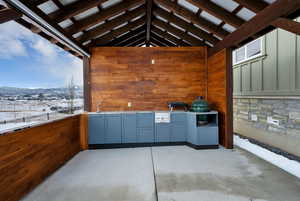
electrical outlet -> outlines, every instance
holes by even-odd
[[[132,107],[132,103],[130,102],[128,102],[128,107]]]

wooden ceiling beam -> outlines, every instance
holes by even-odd
[[[186,41],[192,45],[195,46],[202,46],[207,45],[204,42],[195,38],[194,37],[187,34],[185,32],[178,29],[172,26],[167,23],[160,20],[156,18],[154,20],[153,18],[152,24],[159,27],[176,36]]]
[[[244,24],[234,32],[229,35],[224,39],[217,44],[212,48],[209,49],[208,54],[212,55],[223,49],[235,46],[242,42],[248,38],[261,31],[267,27],[275,20],[282,16],[286,16],[300,9],[300,0],[278,0],[260,12],[250,20]]]
[[[299,23],[291,19],[283,18],[279,18],[270,24],[274,26],[299,35],[300,35],[300,32]],[[254,0],[250,1],[246,0],[233,0],[240,4],[252,11],[256,13],[257,13],[261,11],[266,8],[269,4],[261,0]]]
[[[67,32],[56,23],[51,20],[47,14],[46,14],[40,9],[34,5],[30,2],[28,1],[22,0],[22,3],[25,5],[38,16],[45,21],[51,26],[63,35],[69,40],[71,41],[83,50],[88,53],[89,52],[88,49],[87,49],[75,40],[73,36]]]
[[[146,21],[147,21],[146,24],[146,44],[147,46],[150,39],[151,27],[152,14],[153,0],[147,0],[147,7],[146,14],[147,12],[146,16],[147,14]]]
[[[16,9],[8,8],[3,8],[1,9],[0,10],[0,24],[4,23],[9,21],[18,19],[22,17],[22,14],[15,10]]]
[[[130,40],[125,41],[122,43],[117,44],[116,46],[121,47],[130,46],[131,44],[136,42],[137,41],[141,40],[145,41],[146,40],[145,33],[143,33],[136,35],[136,36],[129,39]]]
[[[169,23],[172,23],[185,30],[206,41],[207,41],[212,44],[215,44],[220,41],[219,40],[206,32],[198,28],[176,16],[160,8],[155,8],[153,11],[154,15],[159,16],[164,19],[168,20]]]
[[[111,30],[116,27],[121,25],[135,18],[144,14],[145,14],[145,7],[144,5],[131,11],[129,11],[125,14],[118,17],[109,21],[108,22],[101,25],[84,33],[85,34],[81,36],[79,37],[75,39],[81,43],[90,40]]]
[[[122,43],[130,39],[135,36],[146,32],[145,26],[141,26],[143,27],[140,27],[121,36],[115,39],[104,45],[105,46],[112,46],[116,45],[120,43]]]
[[[128,23],[127,25],[117,29],[113,30],[110,32],[101,37],[96,39],[91,43],[90,42],[89,46],[102,46],[106,44],[110,41],[111,41],[115,38],[127,32],[137,28],[145,24],[145,17],[143,17],[133,22]]]
[[[174,47],[178,46],[178,45],[171,42],[158,35],[154,33],[152,33],[151,38],[151,39],[155,39],[155,40],[159,41],[169,47]]]
[[[300,23],[296,21],[290,19],[284,18],[279,18],[277,19],[273,22],[271,24],[276,27],[280,28],[295,34],[300,35]]]
[[[127,0],[115,5],[110,7],[101,11],[101,12],[94,14],[88,17],[78,21],[77,23],[70,26],[65,29],[68,33],[73,34],[77,33],[86,29],[90,27],[106,20],[129,9],[142,4],[146,1],[144,0]]]
[[[230,33],[225,30],[221,28],[202,17],[177,4],[176,3],[169,0],[154,0],[155,3],[161,5],[171,11],[181,16],[195,24],[212,33],[221,38],[227,37],[226,36]]]
[[[49,16],[51,19],[57,23],[61,22],[65,20],[75,16],[91,8],[98,6],[108,0],[87,0],[83,1],[79,0],[81,1],[76,1],[73,3],[67,5],[62,9],[60,9],[49,14]]]
[[[132,47],[140,47],[140,45],[144,44],[146,39],[147,38],[143,38],[139,40],[138,40],[135,42],[129,45]]]
[[[220,19],[233,26],[237,28],[241,26],[245,21],[223,8],[210,1],[204,0],[185,0],[197,7]]]
[[[152,37],[150,41],[155,44],[159,47],[167,47],[167,45],[159,41],[154,38],[153,39]]]
[[[174,43],[178,45],[176,46],[183,46],[183,47],[187,46],[191,46],[190,44],[186,43],[183,41],[168,33],[161,30],[160,29],[153,26],[151,29],[151,31],[155,33],[163,38],[169,39],[168,40],[173,42]]]

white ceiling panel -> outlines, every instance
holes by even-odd
[[[183,20],[189,23],[192,22],[187,19],[183,17],[182,16],[175,13],[174,14],[174,15]]]
[[[107,1],[102,4],[101,5],[102,8],[105,9],[117,4],[123,1],[121,0],[111,0]]]
[[[270,4],[274,3],[276,0],[262,0]]]
[[[223,21],[219,19],[208,13],[204,11],[202,11],[200,15],[204,18],[213,23],[217,25],[218,25]]]
[[[65,20],[59,23],[59,25],[63,28],[65,28],[73,24],[71,20],[67,19],[68,20]]]
[[[199,10],[199,8],[184,0],[178,0],[178,4],[185,8],[186,8],[191,11],[195,13]]]
[[[53,12],[59,9],[52,1],[48,1],[38,6],[38,8],[39,8],[46,14],[52,13]]]
[[[108,20],[111,20],[116,18],[126,13],[125,11],[122,12],[109,18]]]
[[[231,12],[239,6],[239,4],[231,0],[210,0],[214,3],[230,12]]]
[[[223,27],[226,31],[230,32],[234,32],[236,29],[236,28],[228,24],[224,24],[226,25],[223,25]]]
[[[236,15],[241,18],[247,21],[248,21],[256,15],[255,13],[246,8],[244,8],[240,10]]]
[[[97,7],[95,7],[90,9],[89,9],[84,12],[81,13],[73,17],[77,20],[80,20],[88,17],[100,11],[99,10]]]
[[[184,31],[186,30],[182,28],[173,23],[171,23],[169,24],[176,28],[182,31]]]
[[[102,22],[98,23],[97,24],[92,26],[85,30],[88,31],[97,27],[105,23],[103,20]]]
[[[169,22],[167,20],[159,16],[156,16],[156,18],[162,21],[167,22]]]
[[[75,2],[78,1],[78,0],[60,0],[60,1],[63,5],[67,5]],[[80,0],[79,0],[80,1]]]

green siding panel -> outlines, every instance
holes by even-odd
[[[241,66],[242,74],[242,91],[250,91],[251,89],[251,78],[250,80],[251,74],[250,65],[248,64],[243,65]]]
[[[251,84],[252,84],[251,88],[253,92],[258,91],[262,90],[261,89],[262,81],[262,67],[261,60],[257,60],[251,63],[251,74],[252,72],[251,79]]]
[[[240,68],[236,68],[234,69],[233,70],[233,87],[234,85],[233,93],[238,94],[240,94],[241,90],[241,79],[240,72]]]

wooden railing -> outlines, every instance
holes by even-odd
[[[80,114],[40,125],[6,134],[0,135],[0,201],[17,201],[39,184],[48,176],[64,164],[86,146],[86,115]]]

